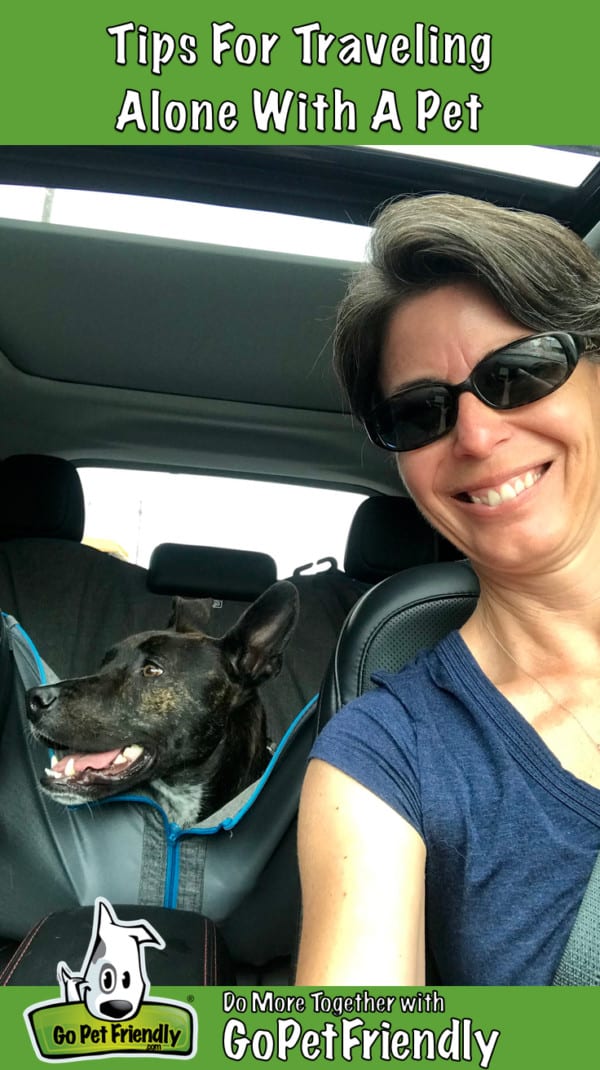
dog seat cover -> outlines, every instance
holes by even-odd
[[[6,719],[0,752],[0,863],[6,876],[0,895],[0,937],[19,939],[50,910],[78,908],[103,893],[111,902],[177,907],[202,912],[219,921],[237,963],[260,965],[290,955],[296,940],[299,894],[295,841],[295,815],[305,764],[315,730],[313,696],[322,677],[345,616],[365,589],[363,584],[335,569],[318,575],[293,577],[300,596],[300,618],[293,638],[286,650],[282,672],[260,688],[271,737],[279,745],[276,760],[255,788],[199,830],[176,830],[152,801],[107,801],[93,807],[65,808],[41,793],[38,781],[49,758],[46,748],[33,742],[25,714],[24,690],[41,682],[40,665],[16,624],[0,618],[6,658],[0,682]],[[148,570],[80,544],[84,501],[76,468],[64,459],[29,456],[0,461],[0,486],[10,506],[10,521],[0,525],[0,606],[22,624],[43,657],[61,679],[94,673],[104,651],[130,634],[167,627],[173,598],[148,590]],[[249,603],[240,589],[218,587],[200,593],[192,580],[212,570],[213,550],[196,547],[183,559],[173,546],[162,562],[182,576],[191,596],[213,595],[207,633],[219,637],[231,627]],[[46,505],[44,486],[52,490]]]
[[[0,886],[0,938],[19,942],[46,914],[92,904],[99,894],[114,904],[138,904],[192,910],[219,924],[233,959],[258,966],[291,953],[299,901],[294,862],[294,819],[306,760],[315,732],[316,697],[304,707],[284,736],[260,781],[231,803],[224,812],[212,816],[195,829],[181,829],[169,822],[168,817],[149,795],[112,796],[96,804],[64,807],[42,793],[38,783],[49,760],[48,748],[32,739],[26,715],[25,694],[28,688],[57,680],[15,618],[0,616],[0,659],[4,668],[1,679],[5,694],[0,754],[0,860],[3,876]],[[293,874],[290,895],[280,896],[281,880],[274,879],[273,868],[289,887],[289,873]]]
[[[12,617],[2,616],[2,643],[12,671],[12,688],[5,711],[0,753],[0,848],[3,877],[0,887],[0,932],[3,937],[20,940],[35,921],[48,912],[93,901],[97,894],[104,894],[114,903],[131,901],[131,889],[136,888],[142,863],[144,816],[133,807],[126,812],[112,814],[99,808],[79,813],[55,803],[40,790],[39,781],[49,761],[48,748],[32,740],[25,714],[25,691],[36,684],[53,682],[58,678],[42,661],[16,621]]]

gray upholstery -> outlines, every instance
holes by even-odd
[[[104,652],[116,642],[128,635],[148,629],[166,627],[170,614],[172,601],[170,597],[151,594],[146,588],[146,570],[81,544],[60,539],[30,538],[0,542],[0,607],[19,621],[39,648],[41,655],[60,677],[84,675],[95,671]]]
[[[83,675],[95,670],[103,653],[113,644],[128,635],[145,629],[165,627],[170,616],[171,598],[150,593],[146,586],[146,570],[81,544],[84,524],[84,499],[78,472],[74,465],[62,458],[39,455],[18,455],[0,462],[0,488],[2,492],[3,516],[0,525],[0,608],[14,616],[30,635],[46,661],[60,677]]]

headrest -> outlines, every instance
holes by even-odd
[[[0,462],[0,498],[2,505],[0,520],[0,540],[19,538],[53,538],[81,542],[84,528],[84,496],[77,469],[72,463],[59,457],[29,454],[11,456]]]
[[[353,520],[348,537],[344,562],[344,571],[351,577],[370,584],[375,584],[393,574],[413,566],[458,559],[464,556],[453,546],[433,529],[418,511],[412,499],[395,496],[376,495],[368,498],[359,506]]]
[[[238,601],[252,601],[277,580],[277,571],[274,559],[269,555],[257,552],[168,543],[155,547],[150,560],[147,585],[152,593],[179,595],[198,598],[207,597]]]

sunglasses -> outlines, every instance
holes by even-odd
[[[486,356],[473,369],[469,377],[459,384],[431,381],[410,384],[374,407],[364,421],[367,433],[374,444],[390,451],[401,452],[414,450],[434,442],[452,430],[457,422],[459,396],[468,391],[492,409],[508,410],[527,405],[550,395],[568,380],[586,346],[586,340],[582,336],[563,332],[551,332],[521,339]]]

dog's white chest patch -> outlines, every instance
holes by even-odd
[[[203,786],[199,784],[176,786],[169,785],[163,779],[156,779],[150,784],[157,801],[165,811],[170,821],[182,827],[188,827],[197,823],[201,809],[204,792]]]

